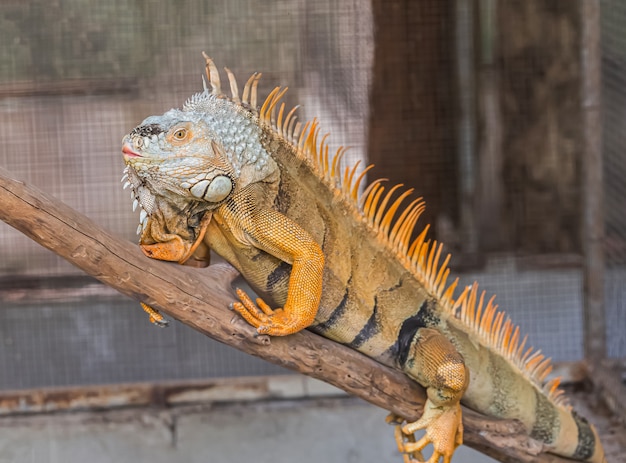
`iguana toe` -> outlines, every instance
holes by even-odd
[[[169,326],[169,321],[163,317],[163,315],[157,310],[153,308],[142,302],[139,303],[143,309],[149,316],[150,322],[156,326],[163,328]]]

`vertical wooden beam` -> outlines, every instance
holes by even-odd
[[[478,249],[483,252],[501,251],[505,243],[502,222],[502,213],[505,188],[503,182],[502,172],[504,167],[504,159],[502,145],[503,123],[500,105],[500,68],[498,64],[498,47],[501,34],[497,19],[498,0],[479,0],[477,6],[478,29],[477,52],[477,85],[478,143],[477,189],[476,218],[479,241]]]
[[[503,202],[501,227],[507,248],[519,254],[528,256],[548,254],[582,253],[582,238],[581,191],[583,146],[581,92],[581,27],[580,1],[566,0],[509,0],[497,2],[496,12],[499,32],[496,60],[499,74],[499,100],[501,120]]]
[[[458,101],[457,136],[458,141],[456,148],[458,169],[459,199],[459,230],[460,246],[464,261],[469,258],[474,258],[478,251],[479,234],[476,214],[477,190],[477,139],[477,84],[476,80],[475,19],[475,0],[455,0],[455,53]]]
[[[370,99],[368,159],[377,166],[372,174],[373,178],[381,177],[390,179],[390,184],[400,183],[416,188],[416,194],[424,197],[427,202],[426,214],[420,221],[434,225],[443,213],[450,220],[456,220],[458,203],[454,145],[456,138],[454,116],[455,87],[453,72],[453,34],[454,6],[452,2],[436,0],[372,0],[374,27],[374,58]]]
[[[601,106],[601,60],[600,37],[600,0],[581,0],[582,39],[581,43],[582,83],[581,97],[584,132],[583,175],[583,197],[584,303],[584,350],[586,358],[592,362],[606,357],[606,327],[604,301],[604,272],[605,268],[604,247],[603,177]]]

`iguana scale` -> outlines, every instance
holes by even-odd
[[[362,189],[361,184],[370,167],[360,171],[357,166],[341,169],[342,147],[333,156],[316,120],[301,125],[294,110],[287,112],[281,99],[287,89],[275,88],[257,111],[257,85],[260,74],[254,74],[247,82],[240,97],[234,74],[227,70],[232,97],[223,95],[218,70],[205,54],[208,80],[213,87],[191,97],[181,109],[171,109],[162,115],[148,117],[125,137],[122,150],[126,164],[124,179],[133,190],[134,206],[141,205],[140,244],[146,256],[164,260],[208,264],[211,249],[237,268],[260,297],[256,304],[241,290],[233,308],[262,335],[285,336],[306,328],[361,352],[386,365],[397,368],[426,388],[428,398],[421,419],[397,427],[396,438],[406,461],[423,460],[420,451],[430,443],[435,449],[429,461],[449,463],[456,447],[462,443],[461,403],[486,415],[520,420],[533,438],[543,443],[549,452],[583,461],[601,463],[606,460],[595,429],[570,409],[558,387],[559,379],[545,381],[551,369],[550,360],[527,345],[519,330],[475,284],[455,293],[457,280],[448,285],[448,256],[442,257],[442,244],[427,239],[427,227],[415,237],[415,225],[425,206],[421,198],[408,200],[413,190],[401,191],[401,184],[389,188],[379,179]],[[160,314],[144,304],[153,321],[162,322]],[[415,443],[412,433],[425,428],[425,436]]]

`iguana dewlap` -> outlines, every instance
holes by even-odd
[[[401,452],[422,460],[420,451],[431,442],[435,450],[429,462],[448,461],[462,440],[461,403],[486,415],[521,420],[530,436],[543,443],[548,451],[583,461],[604,462],[603,450],[593,427],[567,407],[555,380],[545,381],[551,369],[549,359],[525,345],[518,330],[474,284],[455,295],[456,281],[448,285],[448,257],[442,257],[442,245],[426,239],[427,228],[414,238],[414,226],[425,206],[421,199],[407,200],[413,190],[401,192],[398,186],[390,188],[376,180],[359,193],[366,169],[358,173],[357,167],[340,169],[343,148],[330,156],[326,137],[320,137],[317,121],[302,125],[280,102],[285,90],[275,89],[257,111],[256,99],[257,73],[248,80],[240,97],[234,77],[227,69],[232,96],[227,98],[221,91],[218,71],[207,57],[207,72],[212,89],[192,96],[181,109],[173,109],[160,116],[150,116],[124,138],[123,153],[127,165],[125,176],[141,209],[141,247],[149,257],[180,262],[208,262],[209,248],[235,266],[263,299],[253,303],[242,291],[234,308],[262,334],[287,335],[306,328],[401,370],[426,388],[428,397],[423,415],[417,422],[405,424],[397,434]],[[419,429],[426,429],[425,437],[414,443],[405,439]]]

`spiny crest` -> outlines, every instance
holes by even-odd
[[[413,238],[417,221],[426,206],[422,198],[418,198],[405,205],[407,198],[413,193],[413,189],[407,189],[401,193],[402,183],[386,189],[385,179],[374,180],[360,193],[362,183],[367,173],[374,165],[369,165],[357,174],[360,161],[352,167],[345,167],[342,173],[341,164],[346,148],[341,146],[331,155],[328,143],[329,133],[320,137],[320,126],[317,119],[303,123],[297,121],[296,106],[285,114],[285,104],[280,101],[288,89],[276,87],[265,100],[260,109],[256,110],[258,80],[262,74],[256,72],[248,79],[240,99],[235,76],[226,68],[233,102],[250,110],[279,135],[291,143],[297,156],[304,160],[338,196],[342,196],[353,210],[357,219],[363,221],[427,290],[438,299],[439,305],[461,321],[481,340],[482,344],[498,352],[540,388],[556,404],[567,408],[567,401],[559,387],[560,377],[545,382],[552,369],[551,360],[531,347],[526,348],[527,336],[520,340],[520,331],[502,311],[498,311],[493,296],[485,303],[485,290],[479,294],[477,282],[465,288],[458,298],[454,299],[454,292],[458,283],[458,278],[448,285],[450,253],[442,258],[443,244],[425,239],[430,226],[425,227],[417,237]],[[222,93],[218,70],[212,60],[203,52],[206,62],[206,73],[212,88],[212,95],[219,98],[229,98]]]
[[[544,356],[540,350],[536,350],[532,347],[526,347],[527,335],[521,339],[520,329],[507,317],[503,311],[498,311],[498,306],[494,302],[495,296],[490,297],[485,306],[485,291],[478,293],[478,286],[476,282],[471,286],[467,286],[456,300],[453,307],[454,314],[463,321],[466,326],[471,327],[482,343],[491,347],[500,353],[530,379],[536,381],[543,389],[547,396],[557,404],[568,407],[567,400],[559,386],[561,378],[555,378],[545,382],[552,370],[551,359]]]

